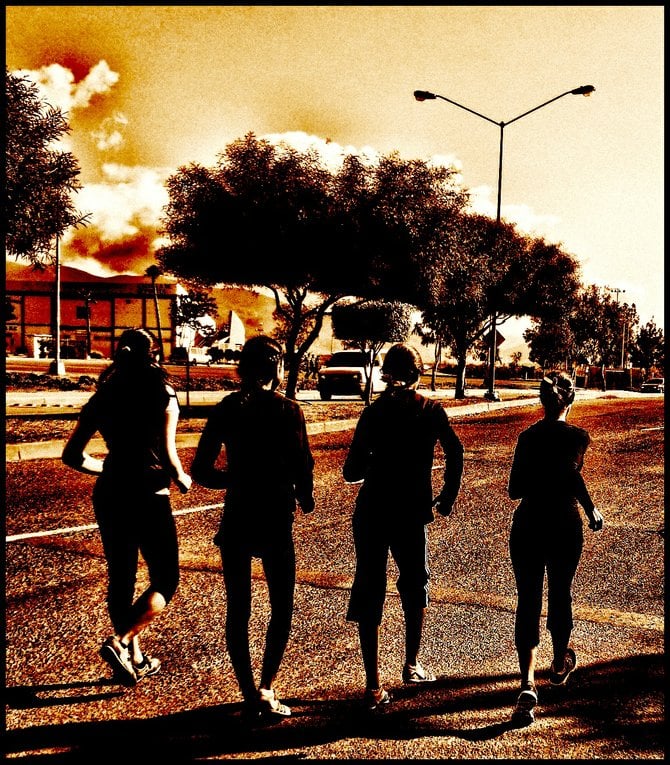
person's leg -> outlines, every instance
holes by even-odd
[[[550,554],[547,564],[547,587],[548,591],[547,628],[551,635],[553,652],[552,671],[558,674],[564,673],[566,656],[569,649],[569,642],[573,627],[572,598],[572,585],[580,559],[583,545],[583,536],[580,519],[579,525],[566,534],[561,545]]]
[[[388,542],[372,522],[360,513],[354,513],[352,524],[356,556],[356,567],[350,595],[346,620],[357,622],[367,689],[380,689],[381,681],[378,666],[379,642],[379,630],[382,618],[387,583],[386,576],[389,549]]]
[[[360,645],[366,680],[366,688],[372,690],[376,690],[381,688],[381,682],[379,670],[379,635],[380,625],[374,622],[364,620],[359,622],[358,627]]]
[[[179,582],[179,560],[177,531],[168,495],[151,495],[142,509],[138,509],[134,520],[135,532],[139,537],[139,548],[147,567],[150,583],[148,587],[135,602],[130,611],[130,621],[128,627],[120,637],[124,643],[130,643],[131,656],[134,664],[141,664],[144,658],[139,643],[139,635],[164,609],[175,593]]]
[[[423,682],[435,680],[435,676],[420,665],[419,658],[425,614],[428,601],[428,586],[430,575],[427,558],[427,530],[423,523],[401,528],[392,536],[390,549],[398,568],[399,576],[396,585],[401,598],[405,623],[405,661],[403,669],[403,679],[407,682]]]
[[[540,626],[545,568],[544,554],[538,547],[541,541],[533,538],[534,534],[524,528],[524,524],[516,520],[513,524],[509,542],[510,554],[517,588],[517,604],[515,614],[515,641],[522,689],[527,688],[529,684],[534,686],[537,652],[540,640]]]
[[[226,621],[225,630],[228,652],[243,698],[248,702],[255,702],[257,693],[251,662],[248,631],[251,612],[251,555],[243,548],[241,539],[232,538],[230,533],[224,532],[221,550],[224,581],[226,593]]]
[[[139,555],[139,542],[129,529],[128,517],[125,499],[112,496],[99,482],[96,486],[93,495],[93,503],[95,515],[99,530],[107,567],[107,605],[110,618],[116,637],[120,637],[128,628],[132,621],[131,614]]]
[[[265,648],[259,689],[272,690],[290,635],[293,612],[295,583],[295,551],[290,529],[286,532],[283,542],[280,537],[273,542],[276,547],[262,556],[263,566],[267,584],[271,613],[266,634]]]
[[[420,648],[425,614],[426,608],[412,607],[405,610],[404,614],[405,620],[405,664],[411,666],[416,666],[418,663],[418,656]]]

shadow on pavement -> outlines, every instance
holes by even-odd
[[[513,676],[443,678],[428,687],[403,686],[392,690],[394,701],[383,713],[369,714],[360,706],[360,692],[343,691],[341,698],[325,700],[284,699],[293,708],[293,715],[272,726],[245,722],[239,703],[219,705],[146,719],[130,719],[41,726],[4,732],[4,750],[8,755],[40,751],[40,761],[97,761],[104,752],[105,760],[137,761],[165,756],[169,761],[240,754],[286,752],[286,757],[297,759],[308,756],[290,751],[358,738],[398,741],[427,737],[454,737],[475,743],[500,737],[513,727],[507,722],[515,697],[517,679]],[[580,729],[588,729],[593,740],[624,740],[629,747],[660,752],[664,751],[664,659],[659,653],[578,667],[566,687],[550,687],[539,673],[537,718],[580,717]],[[57,685],[8,688],[6,698],[9,708],[23,708],[97,700],[113,694],[78,695],[46,701],[37,698],[42,691],[71,692],[97,688],[112,681],[99,681]],[[471,727],[467,721],[491,710],[505,719],[497,723]]]

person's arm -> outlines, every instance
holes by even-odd
[[[173,479],[182,493],[186,493],[191,486],[192,479],[184,470],[176,448],[176,434],[179,415],[179,409],[176,395],[172,390],[168,405],[165,412],[165,418],[163,432],[163,451],[167,458],[168,468]]]
[[[574,467],[574,493],[577,500],[581,505],[588,520],[589,527],[594,531],[598,531],[602,529],[603,525],[603,517],[591,498],[581,471],[582,471],[585,453],[591,439],[587,435],[582,448],[579,452]]]
[[[522,437],[519,437],[514,451],[513,460],[508,482],[508,494],[511,499],[521,499],[527,494],[527,480],[526,482],[527,471],[526,448]]]
[[[309,444],[305,419],[302,410],[298,409],[296,428],[297,441],[296,448],[296,463],[295,467],[296,473],[295,483],[296,499],[303,513],[307,514],[314,510],[315,503],[313,493],[313,477],[314,461]]]
[[[366,408],[363,412],[356,426],[352,440],[343,468],[343,476],[345,481],[349,483],[356,483],[364,480],[368,470],[370,451],[368,441],[368,411]]]
[[[216,423],[216,415],[214,412],[208,420],[201,435],[191,467],[192,476],[195,481],[206,488],[215,489],[223,489],[227,488],[228,483],[226,470],[216,468],[215,464],[221,451],[223,444],[219,428]]]
[[[79,419],[63,450],[61,458],[64,464],[80,472],[90,475],[99,476],[102,472],[103,460],[91,456],[85,450],[86,446],[97,430],[94,420],[89,416],[86,404],[82,409]]]
[[[433,503],[437,511],[443,516],[447,516],[451,513],[461,485],[464,466],[464,449],[460,440],[449,423],[448,416],[441,406],[438,411],[439,424],[438,437],[445,456],[444,487]]]

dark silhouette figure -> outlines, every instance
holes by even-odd
[[[173,480],[182,493],[188,491],[192,480],[183,470],[176,448],[175,439],[179,410],[175,389],[168,384],[166,372],[155,361],[157,351],[153,337],[142,328],[123,331],[118,341],[113,363],[100,375],[96,392],[82,408],[78,422],[63,451],[62,459],[65,464],[81,472],[97,476],[93,494],[93,506],[99,528],[108,570],[107,605],[115,633],[104,641],[100,653],[122,683],[130,685],[160,670],[160,659],[141,653],[139,635],[170,601],[177,589],[179,577],[178,542],[168,489]],[[92,457],[84,451],[88,443],[98,430],[104,438],[108,451],[104,461]],[[150,581],[148,588],[133,602],[140,552],[147,565]]]
[[[370,711],[387,704],[390,698],[381,681],[379,670],[379,633],[386,591],[386,574],[389,551],[400,570],[397,584],[405,619],[405,661],[401,676],[405,683],[434,682],[435,676],[421,665],[418,657],[428,596],[427,525],[434,520],[433,505],[444,517],[450,514],[460,487],[463,469],[463,447],[451,426],[444,408],[416,392],[423,365],[419,353],[411,346],[397,343],[387,353],[381,370],[387,388],[363,413],[357,425],[342,473],[347,482],[362,482],[352,520],[356,557],[356,568],[347,615],[347,620],[357,622],[366,680],[365,703]],[[443,490],[433,502],[432,468],[436,442],[441,444],[446,460]]]
[[[220,526],[214,541],[220,548],[227,602],[226,637],[229,655],[249,714],[281,717],[290,715],[290,708],[277,699],[274,684],[290,634],[293,612],[296,565],[292,530],[297,500],[303,513],[313,512],[313,458],[309,447],[304,416],[298,404],[276,391],[283,376],[282,347],[269,337],[259,336],[248,340],[241,352],[238,368],[242,389],[226,396],[216,405],[203,430],[192,466],[194,479],[205,487],[226,489],[225,504]],[[251,613],[251,566],[253,557],[261,559],[267,583],[271,609],[259,686],[255,683],[249,648],[249,621]],[[223,448],[227,462],[225,469],[215,465]]]
[[[534,708],[538,699],[535,681],[535,670],[540,634],[543,585],[546,573],[548,590],[547,627],[552,637],[553,655],[549,678],[553,685],[563,685],[577,664],[576,654],[568,645],[573,627],[571,587],[581,555],[583,543],[583,527],[578,505],[582,506],[592,530],[597,531],[603,527],[603,518],[591,499],[581,472],[585,454],[591,439],[586,430],[566,423],[575,395],[574,383],[566,373],[551,373],[540,382],[540,399],[544,409],[544,418],[521,433],[516,446],[508,486],[509,497],[522,500],[514,512],[509,541],[509,547],[517,588],[517,603],[515,623],[515,638],[521,677],[521,688],[512,720],[521,726],[534,721]]]

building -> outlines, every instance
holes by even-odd
[[[164,354],[168,356],[176,340],[170,314],[170,305],[176,296],[185,292],[176,279],[165,276],[157,277],[154,285],[149,277],[128,275],[101,277],[66,266],[61,266],[61,354],[63,358],[84,358],[88,355],[111,358],[116,340],[125,329],[139,326],[144,327],[162,339]],[[56,318],[55,281],[54,268],[35,269],[29,265],[7,261],[6,266],[6,299],[11,303],[13,316],[6,321],[6,353],[48,358],[53,358],[53,336]]]

